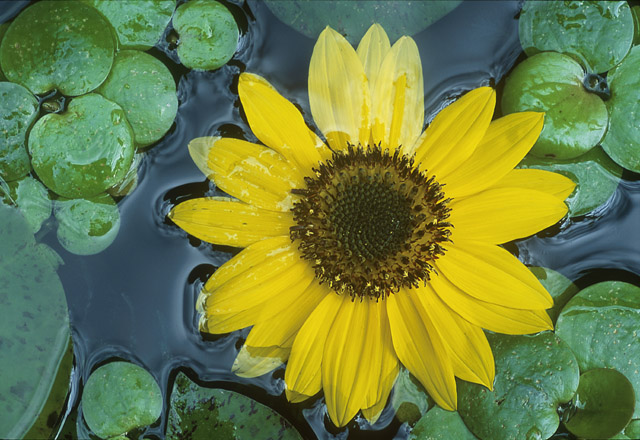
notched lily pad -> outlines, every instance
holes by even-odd
[[[424,388],[405,368],[401,368],[395,383],[391,399],[391,404],[395,411],[397,420],[405,422],[412,426],[425,415],[431,406],[433,406],[433,401]]]
[[[123,434],[133,429],[146,426],[155,422],[161,414],[163,402],[161,390],[153,377],[144,368],[128,362],[111,362],[95,370],[88,379],[82,395],[82,410],[84,418],[90,428],[94,433],[102,438],[109,438]]]
[[[180,37],[177,52],[181,62],[188,68],[200,70],[214,70],[226,64],[233,56],[237,47],[239,36],[238,28],[233,16],[225,6],[215,0],[192,0],[178,7],[173,18],[173,26]]]
[[[117,53],[113,68],[107,79],[97,91],[108,99],[116,103],[122,107],[133,130],[135,142],[140,146],[145,146],[157,141],[169,130],[176,116],[178,104],[176,92],[176,87],[173,77],[165,65],[153,56],[143,52],[132,50],[127,50]]]
[[[539,138],[529,153],[544,158],[567,159],[575,158],[587,152],[599,143],[606,131],[608,120],[608,113],[604,102],[596,95],[587,91],[583,86],[584,71],[578,63],[568,56],[552,52],[545,52],[533,56],[520,63],[506,79],[502,103],[502,109],[505,114],[524,111],[538,111],[545,112],[544,126]]]
[[[570,55],[580,62],[590,73],[602,73],[608,71],[622,60],[631,48],[634,36],[634,21],[627,1],[526,1],[523,7],[519,22],[519,33],[522,47],[529,56],[545,51],[555,51]]]
[[[564,308],[558,319],[556,330],[557,335],[565,341],[574,353],[582,372],[598,368],[609,368],[614,369],[625,375],[635,390],[640,390],[640,343],[638,321],[640,310],[640,288],[627,283],[615,281],[607,281],[590,286],[579,292]],[[636,391],[634,418],[640,418],[640,393]]]
[[[152,47],[158,42],[170,20],[176,5],[176,0],[83,0],[96,8],[108,19],[115,29],[120,44],[120,48],[146,50]]]
[[[578,287],[565,276],[554,270],[542,267],[530,267],[530,269],[553,298],[554,304],[552,308],[547,310],[551,320],[555,323],[560,312],[566,303],[579,291]]]
[[[52,210],[52,203],[49,197],[49,193],[42,183],[31,177],[29,176],[17,181],[9,182],[6,188],[0,184],[0,200],[8,205],[17,207],[22,213],[34,234],[39,231],[43,222],[51,216]]]
[[[30,132],[28,144],[34,170],[49,189],[62,196],[70,198],[94,196],[103,192],[123,179],[128,171],[134,156],[133,132],[121,107],[97,94],[89,94],[71,100],[66,111],[60,114],[48,114],[38,120]]]
[[[420,419],[411,432],[409,436],[409,440],[477,440],[477,438],[465,425],[458,412],[445,410],[437,406],[430,410]]]
[[[271,409],[247,397],[232,391],[200,387],[189,379],[185,374],[179,373],[174,384],[171,396],[166,436],[166,440],[197,440],[220,439],[239,440],[250,439],[273,440],[297,440],[301,438],[297,431],[283,418]]]
[[[606,103],[610,116],[610,121],[607,133],[602,142],[602,147],[613,160],[624,168],[640,173],[640,74],[640,46],[635,46],[627,57],[616,68],[609,72],[607,79],[611,93],[611,97]]]
[[[571,160],[560,160],[544,159],[528,156],[517,166],[521,168],[533,168],[546,170],[559,173],[568,177],[576,183],[576,190],[566,199],[569,209],[569,215],[573,217],[585,214],[600,206],[608,200],[615,191],[620,181],[623,169],[609,158],[605,152],[599,147],[595,147],[586,154]]]
[[[26,137],[27,131],[37,116],[38,112],[38,102],[31,92],[20,85],[9,82],[0,82],[0,129],[0,176],[6,181],[12,181],[27,175],[31,168],[29,156],[26,147]]]
[[[458,410],[466,426],[479,438],[496,440],[505,439],[524,439],[549,438],[559,427],[558,406],[570,400],[578,387],[579,371],[576,359],[565,343],[549,331],[534,336],[486,335],[494,353],[496,374],[493,391],[489,391],[486,387],[458,380]]]
[[[43,94],[55,89],[68,96],[76,96],[89,92],[97,87],[105,80],[112,66],[115,44],[112,27],[100,13],[93,8],[81,2],[73,1],[42,1],[34,4],[23,11],[12,23],[4,36],[0,50],[0,56],[3,72],[9,80],[23,85],[36,94]]]
[[[57,237],[61,245],[70,252],[79,255],[92,255],[103,251],[114,241],[118,233],[120,224],[120,216],[118,208],[114,200],[107,194],[85,199],[67,199],[61,198],[55,201],[54,212],[58,225]]]

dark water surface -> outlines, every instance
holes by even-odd
[[[285,96],[298,105],[312,124],[306,93],[309,60],[315,41],[295,32],[277,20],[261,2],[243,4],[226,3],[237,18],[242,34],[238,53],[229,64],[214,72],[191,72],[177,65],[175,54],[163,43],[151,51],[169,66],[177,80],[180,106],[174,130],[146,154],[139,175],[139,187],[119,203],[122,224],[116,240],[106,251],[94,256],[82,257],[67,253],[57,242],[54,224],[49,223],[38,238],[53,247],[66,262],[59,270],[69,304],[76,361],[73,389],[68,408],[78,406],[82,385],[96,367],[115,358],[134,361],[149,370],[159,382],[167,403],[176,372],[185,371],[200,382],[241,392],[277,410],[298,428],[304,438],[405,438],[408,430],[393,418],[393,411],[388,408],[373,428],[359,416],[346,430],[338,430],[325,420],[321,396],[300,404],[288,404],[283,395],[283,367],[259,379],[242,379],[229,372],[246,330],[219,337],[202,336],[198,331],[194,304],[198,291],[207,277],[236,251],[229,248],[215,247],[189,237],[164,217],[175,202],[216,192],[190,160],[186,146],[192,138],[208,135],[233,136],[255,141],[240,109],[237,94],[237,76],[244,70],[264,75]],[[414,36],[423,61],[427,115],[433,115],[459,93],[481,85],[497,84],[521,54],[517,33],[518,2],[492,2],[468,1],[426,30]],[[516,245],[524,262],[556,269],[583,286],[604,279],[620,279],[640,284],[640,231],[640,186],[636,175],[629,175],[606,205],[586,216],[567,221],[553,230],[554,236],[547,231]],[[0,2],[0,23],[16,15],[26,2]],[[162,438],[167,410],[166,406],[160,423],[149,429],[146,434]]]

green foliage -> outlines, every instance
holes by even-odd
[[[462,420],[458,412],[444,410],[436,405],[430,410],[420,419],[411,432],[409,438],[411,440],[476,440],[477,438],[466,426]]]
[[[16,206],[22,213],[30,227],[32,234],[39,231],[43,222],[51,216],[52,208],[52,204],[47,189],[37,180],[29,176],[20,180],[9,182],[7,186],[9,191],[6,194],[6,189],[0,186],[0,200],[7,205]]]
[[[405,368],[401,368],[395,383],[391,399],[391,403],[396,413],[396,418],[402,422],[405,422],[412,426],[425,415],[430,407],[433,406],[433,401],[424,388]]]
[[[539,267],[530,267],[530,269],[553,298],[554,304],[552,308],[547,311],[553,323],[555,323],[560,312],[564,306],[579,290],[577,286],[566,277],[558,272],[547,268]]]

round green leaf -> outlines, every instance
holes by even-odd
[[[634,419],[627,425],[624,431],[624,434],[629,438],[633,439],[640,438],[640,419]]]
[[[530,269],[553,298],[554,304],[552,308],[547,310],[551,320],[555,323],[560,312],[564,306],[579,290],[577,286],[566,277],[558,272],[547,268],[539,267],[530,267]]]
[[[502,109],[505,114],[524,111],[537,111],[546,112],[543,130],[530,153],[539,157],[566,159],[574,158],[584,154],[600,142],[607,128],[608,118],[607,107],[597,95],[587,92],[582,83],[584,73],[580,65],[568,56],[552,52],[545,52],[531,57],[520,63],[506,79],[502,103]]]
[[[640,340],[638,336],[638,316],[640,312],[640,288],[631,284],[614,281],[609,281],[596,284],[582,290],[568,302],[558,318],[556,332],[569,346],[577,358],[581,371],[586,371],[598,368],[609,368],[614,369],[625,375],[632,384],[635,390],[640,390]],[[640,418],[640,393],[636,393],[634,418]]]
[[[133,132],[121,107],[97,94],[90,94],[73,99],[64,113],[46,115],[37,121],[31,131],[28,144],[34,170],[49,189],[62,196],[70,198],[81,197],[90,197],[101,193],[122,180],[128,171],[134,156]]]
[[[622,431],[630,420],[634,411],[635,397],[633,386],[625,376],[615,370],[602,368],[588,371],[581,375],[577,392],[572,402],[572,408],[576,410],[565,423],[566,428],[577,436],[583,438],[608,438]]]
[[[140,146],[146,146],[160,139],[169,130],[176,116],[178,104],[176,92],[176,87],[173,77],[165,65],[153,56],[143,52],[132,50],[127,50],[117,53],[113,68],[107,79],[98,90],[100,94],[119,105],[124,109],[128,121],[133,129],[135,142]]]
[[[6,33],[0,48],[0,56],[4,73],[9,80],[23,85],[36,94],[43,94],[55,89],[68,96],[77,96],[88,92],[96,88],[105,80],[112,66],[115,45],[112,27],[100,13],[93,8],[81,2],[73,1],[42,1],[34,4],[23,11],[12,23]]]
[[[6,22],[0,24],[0,46],[5,33],[8,28],[10,23]],[[0,54],[0,81],[4,81],[6,78],[3,73],[1,67],[1,51]]]
[[[409,436],[409,440],[477,440],[477,437],[473,435],[466,426],[458,413],[454,411],[448,411],[436,406],[430,410],[420,419],[411,432]]]
[[[107,193],[113,197],[121,197],[125,196],[129,194],[137,187],[138,181],[138,169],[142,159],[144,153],[135,153],[132,163],[129,170],[122,181],[107,190]]]
[[[341,0],[325,0],[319,2],[300,0],[281,1],[275,0],[266,0],[265,2],[271,11],[282,21],[297,31],[311,38],[316,39],[325,26],[329,25],[343,35],[353,44],[357,44],[373,22],[382,25],[393,42],[404,35],[413,35],[425,29],[456,8],[462,2],[458,0],[448,0],[413,2],[399,2],[360,0],[345,1]]]
[[[16,206],[21,211],[34,234],[39,231],[43,222],[51,216],[52,210],[52,203],[49,197],[49,193],[42,183],[31,177],[28,176],[20,180],[9,182],[7,186],[9,190],[7,194],[4,188],[0,187],[0,198],[5,204]]]
[[[120,222],[119,210],[113,199],[107,193],[87,199],[67,199],[61,198],[55,201],[54,214],[59,223],[57,234],[60,244],[68,251],[78,255],[92,255],[101,252],[109,246],[115,239],[119,230]]]
[[[128,362],[112,362],[96,369],[87,380],[82,396],[82,410],[85,421],[91,430],[97,435],[103,438],[107,438],[123,434],[133,429],[146,426],[156,421],[161,414],[163,402],[161,391],[154,378],[144,368]]]
[[[627,57],[614,69],[609,73],[607,78],[612,96],[606,103],[610,116],[609,128],[602,142],[602,147],[613,160],[623,167],[636,172],[640,172],[640,149],[639,145],[640,133],[640,74],[640,46],[635,46]]]
[[[496,373],[493,392],[481,385],[459,381],[458,410],[466,426],[479,438],[496,440],[505,439],[524,439],[549,438],[558,428],[559,420],[557,409],[560,403],[568,402],[573,396],[578,386],[579,374],[578,365],[574,356],[566,344],[549,331],[533,336],[515,336],[492,334],[487,335],[494,355]]]
[[[412,426],[426,414],[430,406],[433,406],[433,401],[424,388],[405,368],[401,368],[395,383],[393,393],[391,399],[391,404],[395,411],[397,420],[405,422]]]
[[[2,307],[2,318],[0,322],[0,369],[2,376],[0,383],[0,394],[2,401],[2,410],[0,414],[0,438],[22,438],[29,430],[41,412],[49,396],[67,348],[70,335],[67,305],[64,291],[56,271],[61,259],[46,245],[36,243],[30,228],[18,209],[0,204],[0,294],[0,303]]]
[[[517,166],[521,168],[530,168],[541,169],[559,173],[568,177],[576,183],[576,190],[566,199],[569,209],[569,216],[576,216],[583,215],[600,206],[608,200],[617,188],[623,169],[611,160],[599,146],[576,159],[563,161],[559,160],[541,159],[528,156]]]
[[[16,180],[28,174],[31,168],[29,156],[25,145],[27,131],[38,114],[38,101],[27,89],[17,84],[6,82],[0,82],[0,119],[0,177],[7,181]]]
[[[189,379],[185,374],[179,373],[174,384],[170,400],[170,409],[168,418],[166,436],[166,440],[181,440],[186,438],[199,439],[227,439],[231,440],[262,439],[297,440],[301,438],[297,431],[283,418],[271,409],[247,397],[232,391],[200,387]]]
[[[188,68],[200,70],[211,70],[219,68],[228,62],[235,52],[238,43],[239,33],[234,17],[225,6],[213,0],[192,0],[178,7],[173,18],[173,26],[180,38],[177,52],[181,62]]]
[[[154,46],[161,37],[172,16],[177,0],[83,0],[96,8],[108,19],[115,29],[121,48],[146,50]]]
[[[522,47],[529,56],[545,51],[561,52],[573,56],[591,73],[604,73],[619,63],[629,51],[634,37],[634,25],[631,11],[626,1],[526,1],[523,7],[519,22],[519,33]]]

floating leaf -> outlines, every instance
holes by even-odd
[[[101,252],[109,246],[115,239],[119,230],[120,222],[119,210],[114,200],[107,193],[87,199],[67,199],[61,198],[55,201],[54,214],[59,223],[57,234],[60,244],[68,251],[78,255],[92,255]]]
[[[73,1],[44,1],[35,3],[23,11],[12,23],[6,33],[0,48],[0,55],[3,72],[9,80],[23,85],[36,94],[43,94],[55,89],[68,96],[77,96],[88,92],[99,86],[105,79],[110,71],[113,60],[115,45],[112,27],[100,13],[93,8],[81,2]]]
[[[27,175],[24,179],[8,183],[9,194],[6,194],[4,190],[0,187],[0,198],[6,205],[15,205],[22,213],[34,234],[39,231],[43,222],[51,216],[52,208],[52,203],[49,197],[49,193],[42,183]]]
[[[458,410],[467,427],[479,438],[496,440],[505,439],[522,439],[549,438],[559,426],[559,419],[557,409],[560,403],[568,402],[573,396],[578,386],[579,374],[578,365],[574,356],[565,343],[549,331],[533,336],[487,335],[494,355],[496,375],[492,392],[482,385],[459,381]]]
[[[412,426],[426,414],[430,406],[433,406],[433,402],[430,396],[426,392],[424,388],[405,368],[401,368],[395,383],[391,399],[391,403],[396,413],[396,418],[403,423],[405,422]]]
[[[211,389],[198,386],[182,373],[179,373],[174,384],[170,404],[170,408],[167,425],[166,440],[173,440],[191,439],[196,440],[219,439],[240,440],[249,439],[272,440],[296,440],[301,438],[297,431],[283,418],[269,408],[247,397],[235,392],[219,389]]]
[[[566,199],[569,209],[569,216],[576,216],[583,215],[600,206],[608,200],[617,188],[623,169],[611,160],[599,146],[576,159],[563,161],[559,160],[543,159],[528,156],[519,164],[518,168],[536,168],[555,172],[565,175],[575,182],[577,186],[573,193]]]
[[[519,33],[522,47],[529,56],[545,51],[554,51],[571,55],[580,62],[591,73],[602,73],[608,71],[622,60],[631,48],[634,36],[634,23],[630,8],[626,1],[526,1],[519,19]]]
[[[0,24],[0,46],[5,33],[8,28],[10,23],[6,22]],[[5,81],[6,78],[3,73],[1,67],[1,51],[0,54],[0,81]]]
[[[444,410],[436,405],[430,410],[420,419],[411,432],[409,436],[409,440],[475,440],[477,439],[465,425],[458,412]]]
[[[133,129],[135,142],[140,146],[146,146],[160,139],[170,128],[175,118],[178,105],[175,82],[172,75],[164,64],[154,57],[146,53],[133,50],[126,50],[118,53],[115,60],[113,68],[107,79],[98,90],[100,94],[119,105],[124,109],[128,121]]]
[[[56,270],[60,260],[54,252],[45,245],[36,243],[29,226],[17,209],[0,204],[0,293],[1,314],[0,325],[0,369],[2,376],[0,383],[0,393],[2,404],[0,415],[0,438],[22,438],[29,430],[42,411],[60,367],[70,336],[66,297]]]
[[[626,427],[624,431],[624,433],[628,438],[635,439],[640,438],[640,419],[635,419],[630,422]]]
[[[640,44],[640,6],[636,5],[631,8],[632,14],[634,21],[634,34],[633,45],[637,45]]]
[[[373,22],[382,25],[392,41],[394,41],[404,35],[413,35],[425,29],[456,8],[462,1],[454,0],[415,2],[363,1],[326,0],[319,2],[305,0],[289,1],[267,0],[265,2],[271,11],[282,21],[294,29],[311,38],[316,39],[325,26],[329,25],[343,35],[353,44],[357,44]]]
[[[547,310],[551,320],[555,323],[560,312],[564,306],[579,290],[577,286],[566,277],[558,272],[547,268],[539,267],[530,267],[530,269],[553,298],[554,304],[552,308]]]
[[[26,137],[27,131],[38,114],[38,101],[25,87],[9,82],[0,82],[0,119],[0,177],[7,181],[15,180],[27,175],[31,168],[29,156],[26,147]]]
[[[37,174],[47,187],[61,196],[70,198],[83,197],[90,197],[101,193],[122,180],[128,171],[134,156],[133,132],[121,107],[97,94],[90,94],[72,99],[66,111],[61,114],[47,114],[36,122],[29,136],[29,148],[32,158],[32,165]]]
[[[625,376],[615,370],[602,368],[587,371],[581,375],[578,389],[571,406],[575,411],[564,424],[576,436],[583,438],[608,438],[622,431],[630,420],[634,411],[635,397],[633,386]]]
[[[219,68],[228,62],[235,52],[238,43],[239,33],[234,17],[225,6],[213,0],[192,0],[178,7],[173,18],[173,26],[180,38],[177,52],[181,62],[188,68],[202,70],[211,70]]]
[[[163,403],[161,390],[153,377],[143,367],[127,362],[111,362],[96,369],[87,380],[82,396],[82,410],[85,421],[91,430],[97,435],[103,438],[108,438],[123,434],[133,429],[146,426],[156,421],[161,414]]]
[[[563,159],[575,158],[585,153],[598,144],[606,131],[608,120],[607,108],[601,99],[596,95],[587,91],[583,85],[584,71],[578,63],[568,56],[552,52],[545,52],[533,56],[520,63],[506,79],[502,101],[502,109],[505,114],[524,111],[546,111],[543,129],[539,138],[531,150],[531,154],[540,157]]]
[[[640,173],[640,74],[640,46],[635,46],[627,57],[616,68],[609,72],[607,79],[611,93],[611,97],[606,103],[610,116],[609,128],[602,142],[602,147],[613,160],[624,168]]]
[[[138,169],[143,157],[144,153],[135,153],[132,163],[129,170],[122,181],[107,190],[107,193],[113,197],[121,197],[125,196],[129,194],[137,187],[138,181]]]
[[[581,372],[599,368],[612,368],[625,375],[632,384],[635,390],[640,390],[640,345],[638,319],[640,311],[640,288],[631,284],[614,281],[608,281],[593,285],[582,290],[566,305],[558,319],[556,330],[557,335],[565,341],[574,353],[578,361]],[[640,392],[637,392],[634,417],[640,419]]]
[[[111,23],[115,29],[121,48],[146,50],[154,46],[161,37],[172,16],[177,0],[83,0],[100,11]]]

